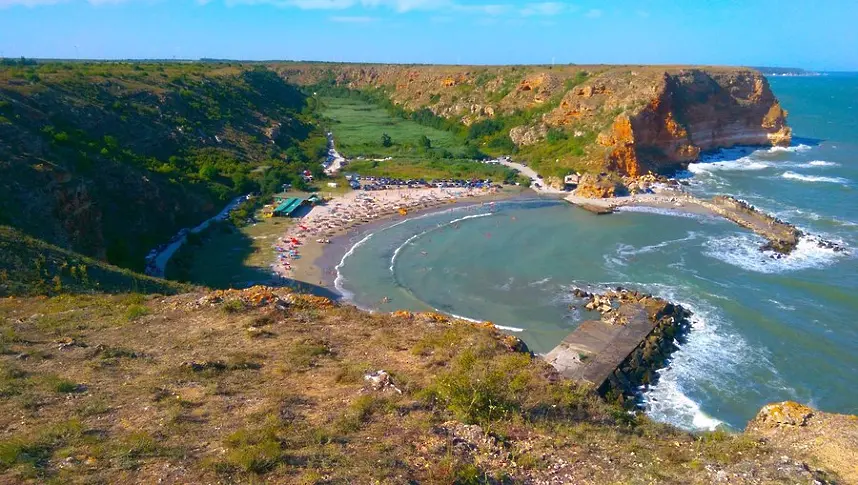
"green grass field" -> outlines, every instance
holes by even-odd
[[[427,136],[431,141],[432,150],[446,150],[454,156],[461,157],[464,151],[464,141],[453,133],[421,125],[415,122],[393,116],[384,109],[362,100],[351,98],[326,97],[321,99],[323,104],[322,115],[332,121],[331,128],[334,135],[338,150],[348,157],[367,156],[371,157],[404,156],[423,158],[429,158],[428,154],[418,146],[422,135]],[[391,147],[383,147],[381,139],[384,132],[391,137],[392,143]]]
[[[378,162],[365,160],[352,162],[347,169],[366,176],[387,177],[406,179],[445,179],[449,178],[462,179],[490,179],[499,183],[505,181],[513,182],[518,180],[516,172],[503,166],[497,165],[490,165],[468,160],[394,160]]]

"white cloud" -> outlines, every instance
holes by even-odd
[[[590,9],[590,10],[586,12],[585,16],[588,18],[598,18],[602,16],[603,15],[603,11],[599,9]]]
[[[551,16],[556,15],[566,10],[567,6],[566,4],[558,2],[544,2],[540,3],[534,3],[526,4],[521,10],[521,14],[525,16]]]

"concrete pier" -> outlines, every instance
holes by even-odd
[[[664,365],[671,352],[677,349],[674,341],[690,329],[689,312],[682,307],[652,296],[624,290],[620,292],[608,292],[604,295],[586,295],[585,298],[594,298],[602,303],[611,302],[607,307],[602,307],[600,320],[585,321],[544,357],[563,377],[592,385],[602,394],[613,390],[627,395],[634,394],[639,386],[651,383],[655,378],[655,371]]]

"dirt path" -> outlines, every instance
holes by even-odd
[[[502,159],[497,159],[498,162],[503,165],[518,171],[523,175],[531,179],[531,183],[530,188],[538,193],[547,194],[562,194],[567,192],[547,186],[543,180],[539,176],[537,172],[531,168],[523,164]]]

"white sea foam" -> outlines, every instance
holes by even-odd
[[[636,248],[632,246],[624,244],[619,244],[617,251],[619,256],[626,257],[653,252],[671,245],[678,243],[691,241],[697,238],[698,234],[692,231],[689,231],[686,237],[678,239],[664,241],[653,245],[644,246],[640,248]]]
[[[765,243],[762,237],[748,234],[709,238],[704,254],[708,256],[749,271],[770,274],[814,268],[824,268],[847,256],[848,252],[837,252],[832,249],[819,246],[819,238],[812,236],[803,236],[796,247],[790,254],[778,257],[778,253],[767,251],[760,251],[760,246]]]
[[[775,146],[765,150],[769,153],[781,153],[788,152],[788,153],[805,152],[811,150],[812,148],[811,146],[803,144],[798,144],[800,145],[787,147]]]
[[[450,316],[454,318],[475,323],[483,323],[484,320],[475,319],[459,315],[454,314],[449,312],[444,312],[435,308],[436,312],[442,313],[446,313]],[[505,326],[493,324],[496,328],[507,331],[512,332],[520,333],[525,331],[525,329],[514,327]]]
[[[768,301],[772,303],[779,308],[786,311],[793,311],[797,308],[796,307],[789,305],[784,304],[774,299],[768,299]]]
[[[399,255],[400,251],[415,240],[441,227],[449,226],[462,221],[489,216],[493,213],[482,213],[480,214],[474,214],[455,219],[447,223],[439,225],[440,226],[419,233],[410,237],[398,247],[394,251],[391,257],[390,262],[389,269],[391,273],[394,271],[395,262]],[[403,221],[389,227],[392,228],[407,221]]]
[[[703,412],[699,404],[695,402],[682,392],[677,380],[670,380],[662,376],[658,383],[650,388],[648,392],[644,394],[644,404],[650,417],[658,421],[667,422],[686,429],[705,430],[715,430],[723,422]]]
[[[841,165],[837,163],[821,160],[815,160],[807,163],[806,165],[810,167],[835,167]]]
[[[688,170],[694,174],[700,174],[721,171],[753,171],[762,170],[771,167],[771,163],[761,161],[750,156],[746,156],[733,160],[707,161],[689,164]]]
[[[622,206],[617,209],[617,212],[642,213],[656,214],[668,216],[695,219],[705,222],[709,222],[717,220],[715,217],[703,214],[698,214],[689,212],[679,209],[672,209],[644,206]]]
[[[466,220],[485,217],[493,215],[493,213],[482,213],[478,214],[474,214],[455,219],[444,225],[448,226]]]
[[[354,295],[345,289],[343,285],[345,280],[342,274],[341,270],[344,265],[346,260],[354,253],[356,249],[367,242],[373,237],[374,233],[370,233],[355,244],[344,254],[339,263],[335,266],[336,276],[334,282],[335,287],[343,297],[349,300],[352,300]]]
[[[806,182],[819,182],[828,183],[849,184],[850,180],[840,177],[836,177],[816,176],[800,174],[792,171],[788,171],[780,175],[784,178]]]
[[[529,283],[528,286],[532,287],[544,285],[545,284],[552,280],[551,276],[543,279]]]
[[[647,414],[656,420],[673,424],[686,429],[713,429],[723,422],[704,411],[699,403],[688,396],[695,388],[701,396],[716,389],[719,394],[742,394],[746,390],[735,384],[746,378],[748,367],[766,369],[773,374],[765,380],[772,385],[781,386],[782,382],[768,360],[765,349],[753,349],[740,335],[733,333],[717,309],[704,300],[689,301],[684,299],[674,287],[663,285],[647,285],[646,289],[656,295],[683,306],[692,312],[690,320],[692,328],[685,341],[672,355],[668,366],[658,371],[659,378],[657,383],[644,392],[643,401]]]
[[[418,238],[426,234],[427,231],[414,235],[407,239],[405,242],[395,249],[390,260],[390,264],[389,269],[391,273],[394,271],[395,262],[401,250],[409,244]]]

